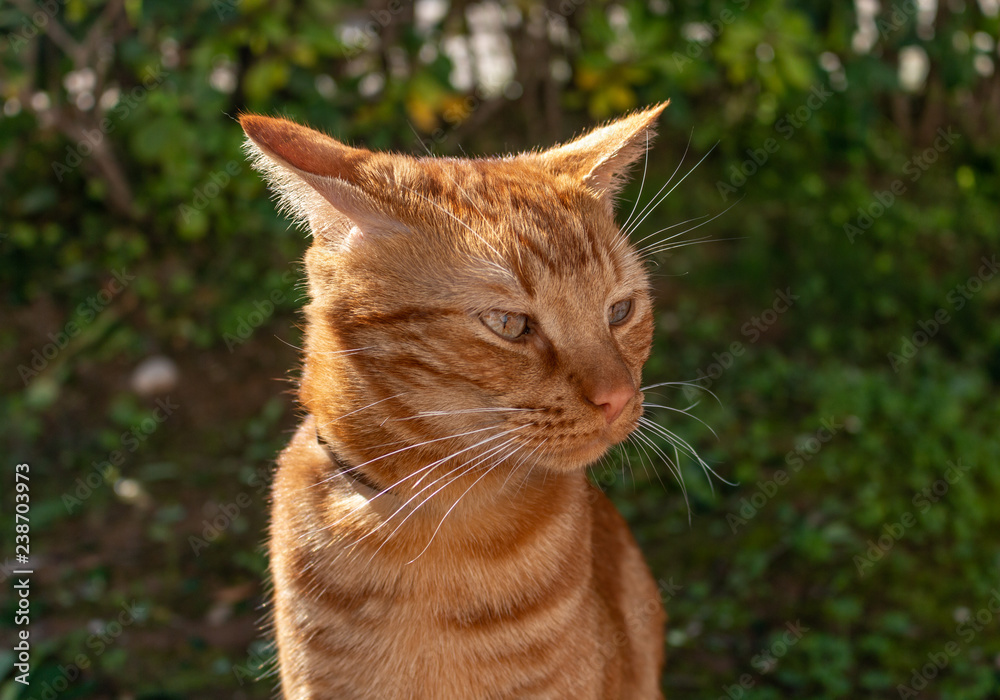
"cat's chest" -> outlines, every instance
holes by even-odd
[[[412,593],[389,599],[372,598],[338,621],[336,626],[355,644],[363,644],[372,667],[394,670],[380,677],[379,697],[476,698],[558,698],[571,687],[575,698],[597,697],[604,657],[594,641],[601,626],[593,589],[583,582],[569,582],[558,590],[537,590],[533,598],[483,593],[460,596],[449,592],[447,584],[433,592],[421,583],[413,583],[413,590],[423,590],[423,599]],[[567,678],[562,669],[576,667],[576,673]]]
[[[444,635],[467,629],[486,629],[511,623],[552,603],[559,600],[567,609],[579,604],[594,573],[588,525],[552,518],[538,524],[519,538],[500,537],[488,532],[471,532],[468,523],[434,529],[414,527],[414,532],[358,541],[356,532],[339,533],[331,529],[322,542],[310,542],[299,558],[311,558],[311,566],[328,586],[350,591],[359,616],[410,621],[424,632],[440,630]],[[405,640],[405,630],[398,630],[398,636]]]
[[[547,689],[578,684],[574,697],[588,697],[599,684],[597,674],[603,659],[593,642],[601,625],[587,550],[568,548],[560,555],[539,560],[522,552],[508,552],[492,561],[449,556],[445,539],[440,550],[427,551],[418,561],[410,562],[331,554],[331,548],[307,554],[313,558],[309,570],[303,570],[304,551],[293,558],[287,550],[275,559],[276,590],[294,607],[296,618],[308,625],[310,638],[325,659],[327,649],[363,650],[364,663],[383,672],[365,681],[379,685],[375,697],[506,698],[554,697]],[[580,671],[571,678],[562,678],[560,669],[579,665]],[[581,665],[573,656],[593,659]],[[538,689],[524,683],[537,679]],[[424,694],[412,695],[416,687]]]

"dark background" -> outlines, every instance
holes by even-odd
[[[0,4],[0,322],[3,574],[0,698],[266,698],[269,694],[264,542],[272,461],[293,428],[305,235],[282,219],[241,153],[240,110],[285,115],[366,147],[441,155],[490,154],[552,144],[622,112],[669,98],[642,192],[641,209],[685,157],[675,182],[703,157],[705,161],[636,229],[634,240],[691,219],[703,226],[674,240],[715,239],[652,256],[659,328],[647,382],[695,380],[718,396],[670,385],[650,394],[649,401],[690,412],[716,432],[680,413],[654,408],[652,418],[692,445],[729,486],[681,454],[689,506],[663,458],[636,439],[592,472],[627,517],[651,564],[670,614],[664,687],[670,698],[899,698],[1000,698],[1000,441],[1000,274],[998,10],[996,1],[942,0],[928,11],[901,0],[872,13],[868,3],[745,0],[725,2],[563,0],[484,3],[410,2],[13,0]],[[29,689],[13,682],[14,465],[30,463],[33,670]],[[623,221],[639,193],[641,166],[620,207]],[[659,449],[671,450],[662,436],[645,431]]]

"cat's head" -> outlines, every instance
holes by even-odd
[[[641,369],[650,352],[653,320],[645,265],[615,224],[613,204],[627,171],[646,151],[665,103],[617,120],[566,144],[548,150],[490,159],[418,158],[351,147],[285,119],[248,115],[240,118],[256,166],[266,174],[286,211],[310,227],[314,240],[306,258],[312,302],[307,310],[306,362],[300,396],[323,436],[353,463],[370,462],[394,451],[425,464],[450,455],[464,463],[492,464],[502,456],[555,470],[576,469],[593,462],[635,428],[642,412]]]

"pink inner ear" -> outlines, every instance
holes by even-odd
[[[354,183],[357,179],[357,169],[369,154],[363,150],[349,147],[319,132],[284,119],[249,114],[240,116],[240,124],[249,138],[265,151],[297,169],[314,175],[332,177]]]

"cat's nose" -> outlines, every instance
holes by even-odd
[[[608,424],[613,423],[621,414],[627,404],[636,393],[632,385],[618,384],[596,387],[589,393],[587,399],[601,410]]]

